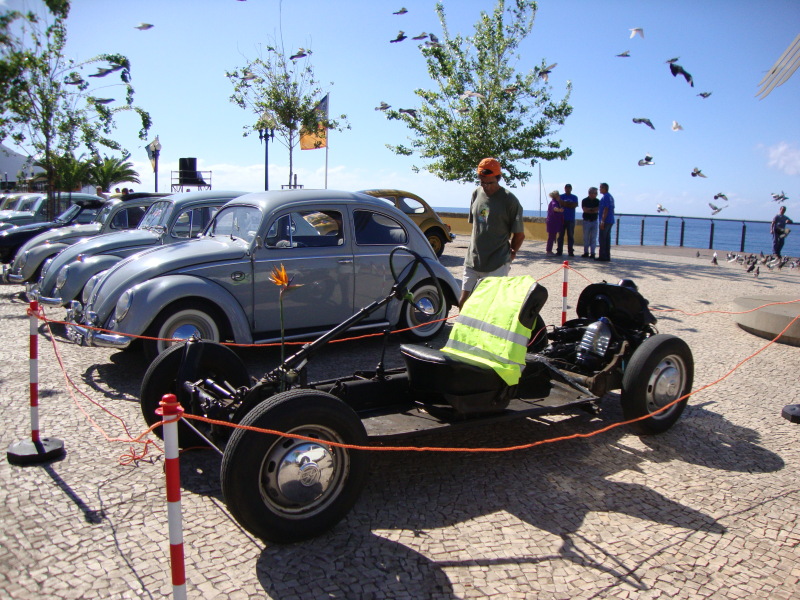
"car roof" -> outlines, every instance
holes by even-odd
[[[206,190],[171,194],[164,199],[177,201],[178,200],[203,200],[207,199],[211,200],[218,199],[231,199],[248,194],[248,192],[242,191],[236,191],[226,190],[220,191]]]
[[[377,196],[382,196],[386,195],[391,196],[403,196],[418,200],[424,203],[426,202],[418,195],[404,190],[384,188],[377,188],[375,189],[369,189],[361,190],[361,193]]]
[[[334,201],[338,202],[357,203],[377,208],[396,210],[393,206],[389,206],[384,202],[365,194],[339,190],[323,189],[305,190],[297,190],[265,191],[246,194],[228,203],[230,204],[247,204],[259,207],[264,212],[269,212],[291,204],[297,203]]]

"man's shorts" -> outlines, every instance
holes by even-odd
[[[462,278],[462,291],[472,292],[480,279],[492,276],[504,277],[509,275],[511,265],[510,261],[496,270],[489,272],[479,272],[472,268],[465,265]]]

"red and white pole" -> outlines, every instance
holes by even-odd
[[[32,300],[29,305],[29,339],[29,382],[31,439],[18,442],[10,445],[7,452],[7,458],[10,463],[23,464],[48,461],[61,456],[64,452],[63,442],[56,438],[40,438],[39,412],[38,347],[38,318],[39,310],[38,301]]]
[[[173,598],[177,600],[183,600],[187,599],[181,508],[179,459],[178,424],[184,411],[174,394],[165,394],[162,399],[156,413],[163,418],[163,436],[165,447],[165,464],[166,488],[170,551],[170,560],[173,590]]]
[[[564,325],[567,320],[567,307],[568,309],[567,300],[568,293],[569,273],[569,265],[568,261],[563,261],[563,272],[562,297],[562,315],[561,324]]]

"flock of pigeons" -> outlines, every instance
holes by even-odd
[[[762,251],[759,255],[751,254],[747,255],[737,253],[727,252],[727,263],[737,263],[741,265],[745,268],[747,273],[753,273],[754,277],[760,276],[760,267],[764,266],[771,271],[776,268],[780,270],[786,267],[793,269],[800,268],[800,258],[793,258],[786,256],[782,257],[778,257],[771,254],[765,255]],[[717,266],[717,253],[714,252],[711,263]],[[701,256],[698,250],[697,257]]]

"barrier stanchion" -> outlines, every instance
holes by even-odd
[[[184,411],[174,394],[165,394],[162,399],[156,413],[163,418],[163,436],[165,447],[165,461],[166,493],[168,505],[168,518],[170,553],[170,561],[174,599],[183,600],[187,598],[186,587],[180,492],[179,452],[178,431],[178,423]]]
[[[568,261],[563,261],[563,273],[562,298],[562,313],[561,324],[564,325],[567,319],[567,297],[568,293],[569,271],[569,265]]]
[[[64,454],[64,445],[60,439],[48,437],[41,439],[39,426],[38,379],[38,317],[39,310],[38,301],[30,301],[29,310],[30,342],[29,365],[29,382],[30,405],[31,439],[19,441],[11,444],[7,451],[7,460],[13,464],[26,464],[46,462],[59,457]]]

